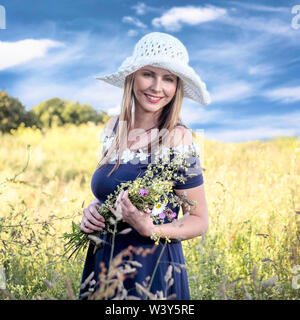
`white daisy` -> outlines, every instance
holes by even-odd
[[[165,210],[166,206],[166,205],[161,203],[157,203],[153,208],[152,211],[152,215],[156,216],[163,212]]]

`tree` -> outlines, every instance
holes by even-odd
[[[54,123],[59,126],[63,125],[65,122],[62,116],[65,106],[65,101],[59,98],[54,97],[43,102],[42,102],[32,109],[32,111],[36,116],[38,119],[40,125],[44,127],[51,127]]]
[[[4,133],[7,132],[9,133],[11,129],[17,129],[19,125],[23,122],[26,126],[30,126],[37,125],[37,120],[35,116],[31,111],[27,112],[24,107],[19,100],[9,96],[5,91],[0,90],[0,131]]]
[[[108,117],[107,113],[102,111],[98,112],[91,107],[90,105],[86,104],[81,104],[78,102],[71,102],[67,100],[63,100],[59,98],[51,98],[39,104],[31,110],[34,112],[42,126],[51,127],[54,123],[59,126],[61,126],[67,123],[72,123],[78,125],[84,123],[90,122],[99,123],[105,123],[109,117]]]

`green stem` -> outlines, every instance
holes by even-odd
[[[166,247],[167,241],[166,239],[165,242],[161,251],[158,259],[155,266],[151,279],[147,288],[150,291],[152,284],[152,283],[154,279],[155,274],[158,267],[158,265],[162,256],[163,253]]]
[[[109,264],[107,275],[108,279],[109,277],[113,256],[114,249],[115,243],[115,237],[117,225],[117,221],[115,221],[113,234],[112,235],[112,242],[110,255]],[[107,288],[107,284],[108,284],[107,282],[105,286],[105,292]],[[107,300],[107,297],[105,297],[105,300]]]

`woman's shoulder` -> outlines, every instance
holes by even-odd
[[[173,130],[173,134],[171,135],[171,139],[170,143],[172,148],[182,145],[192,145],[193,143],[193,136],[192,129],[180,122],[176,124]]]

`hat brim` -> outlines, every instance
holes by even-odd
[[[206,88],[206,85],[200,78],[196,73],[193,68],[186,64],[182,64],[180,61],[176,62],[161,58],[156,60],[152,57],[148,59],[146,58],[136,63],[132,63],[127,66],[119,68],[118,72],[112,74],[101,76],[96,76],[96,79],[104,81],[110,84],[118,87],[123,88],[125,79],[128,75],[133,73],[144,66],[149,65],[166,69],[171,72],[178,76],[183,82],[183,86],[184,96],[193,100],[205,106],[211,103],[211,98],[209,93]]]

